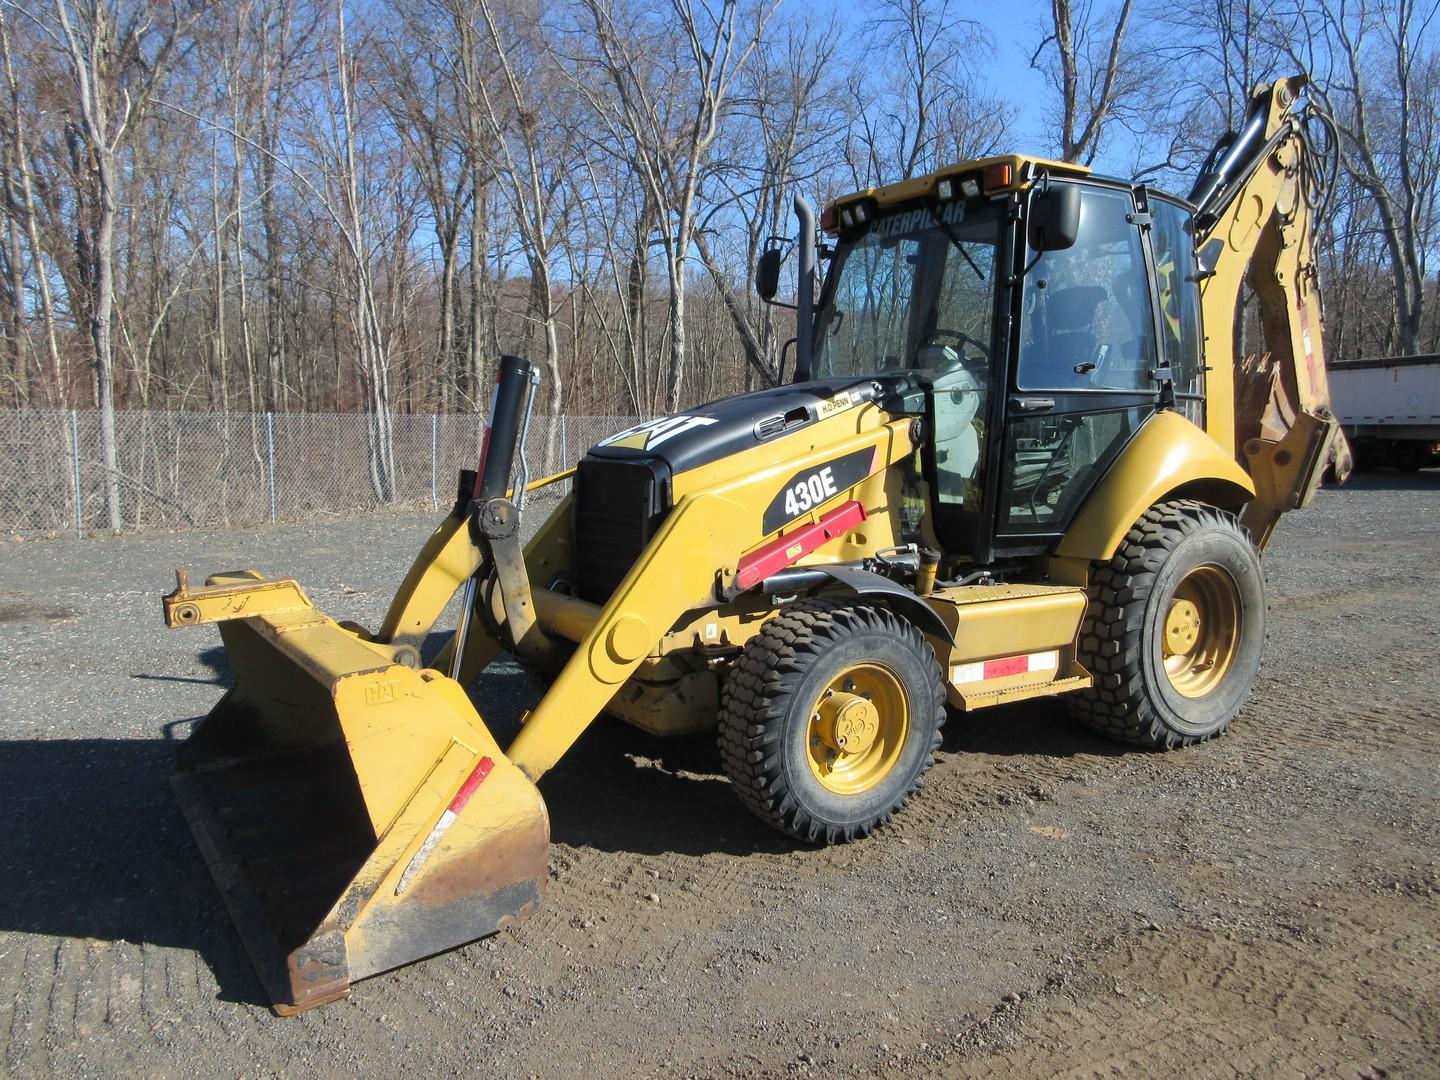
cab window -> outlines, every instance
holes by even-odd
[[[1161,316],[1160,329],[1164,353],[1171,365],[1174,390],[1178,398],[1203,395],[1202,337],[1200,323],[1200,300],[1191,214],[1179,205],[1152,198],[1151,207],[1153,218],[1152,243],[1156,267],[1157,289]]]
[[[1043,253],[1025,280],[1023,327],[1018,380],[1022,390],[1147,390],[1154,387],[1149,374],[1158,362],[1151,297],[1139,229],[1128,219],[1135,209],[1130,193],[1088,186],[1083,188],[1080,227],[1076,243],[1068,249]]]

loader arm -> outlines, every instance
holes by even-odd
[[[805,456],[792,457],[776,454],[764,468],[681,497],[579,642],[577,648],[508,749],[505,756],[535,781],[563,756],[683,613],[707,605],[718,605],[722,593],[732,584],[741,556],[765,540],[764,509],[789,474],[846,454],[871,453],[871,464],[859,484],[913,451],[908,420],[882,424],[835,442],[821,442]],[[858,484],[815,508],[816,515],[853,497]]]
[[[1246,127],[1213,169],[1197,182],[1196,245],[1202,265],[1202,310],[1206,330],[1207,384],[1207,429],[1219,444],[1230,449],[1254,481],[1256,493],[1242,517],[1262,548],[1282,513],[1308,505],[1328,464],[1340,480],[1350,471],[1350,453],[1331,410],[1324,358],[1319,276],[1314,247],[1319,182],[1315,152],[1305,136],[1305,117],[1295,107],[1306,80],[1299,75],[1260,88],[1254,93]],[[1266,351],[1241,354],[1237,314],[1244,285],[1253,288],[1260,312]]]

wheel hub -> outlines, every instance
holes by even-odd
[[[838,693],[830,692],[820,703],[818,733],[824,743],[838,753],[861,754],[870,748],[879,730],[879,714],[872,702],[857,694],[842,691]]]
[[[909,697],[897,676],[885,666],[867,663],[853,666],[836,676],[812,706],[808,735],[808,756],[812,773],[823,786],[839,794],[861,794],[881,783],[898,761],[909,731],[910,714]]]
[[[1228,573],[1216,565],[1202,565],[1191,570],[1178,584],[1166,611],[1160,644],[1164,669],[1173,688],[1185,697],[1200,698],[1214,691],[1224,679],[1238,650],[1240,635],[1240,600],[1238,587]]]
[[[1172,602],[1168,613],[1165,631],[1165,642],[1168,655],[1186,655],[1193,649],[1200,631],[1200,614],[1194,603],[1184,599],[1177,599]]]

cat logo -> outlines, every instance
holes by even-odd
[[[644,450],[652,450],[675,436],[694,429],[715,424],[719,421],[714,418],[681,414],[649,421],[634,426],[601,441],[598,445],[622,447]]]

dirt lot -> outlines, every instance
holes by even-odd
[[[225,534],[195,533],[0,545],[0,813],[0,1069],[10,1075],[426,1074],[713,1076],[1440,1076],[1440,472],[1363,476],[1285,523],[1267,559],[1272,633],[1260,683],[1229,737],[1168,756],[1119,749],[1075,730],[1052,703],[952,717],[945,751],[918,802],[871,841],[826,851],[791,845],[759,825],[733,800],[708,744],[663,744],[602,722],[541,785],[553,819],[552,882],[541,914],[507,934],[360,984],[351,999],[289,1020],[272,1016],[167,789],[172,741],[218,698],[224,665],[213,630],[162,632],[156,598],[178,562],[199,571],[248,565],[297,575],[326,610],[374,623],[429,523],[397,517]],[[498,727],[511,726],[529,691],[512,669],[487,676],[476,698]]]

